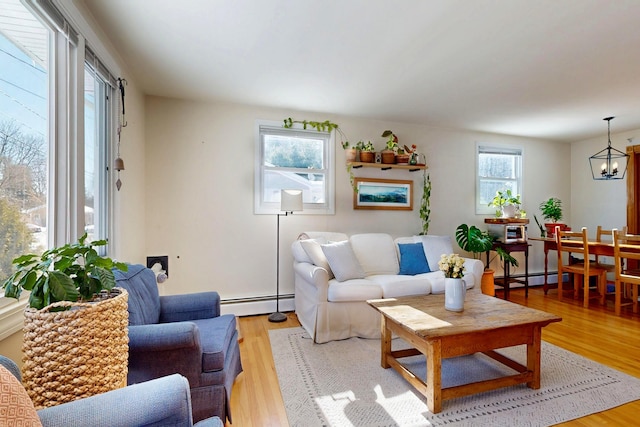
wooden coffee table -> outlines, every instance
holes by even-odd
[[[533,389],[540,389],[541,328],[553,322],[561,321],[561,317],[475,292],[469,292],[465,297],[464,312],[451,312],[444,309],[444,295],[434,295],[372,300],[366,301],[382,314],[381,363],[383,368],[393,367],[413,386],[426,397],[429,410],[434,413],[442,411],[442,400],[459,397],[522,383]],[[513,375],[442,389],[441,366],[442,359],[471,354],[481,352],[516,371]],[[426,383],[400,364],[398,359],[424,353],[426,360]],[[515,346],[526,344],[527,361],[525,366],[494,351],[500,348]],[[410,344],[414,348],[392,351],[392,337],[394,333]]]

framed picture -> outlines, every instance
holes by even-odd
[[[354,181],[357,189],[354,193],[354,209],[402,210],[413,210],[413,193],[412,189],[413,181],[407,180],[394,180],[367,178],[355,178]]]

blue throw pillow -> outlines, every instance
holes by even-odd
[[[404,275],[414,275],[422,273],[427,273],[431,271],[428,264],[424,251],[422,242],[406,244],[399,244],[400,260],[400,269],[399,274]]]

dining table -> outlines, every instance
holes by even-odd
[[[555,238],[543,237],[535,238],[537,237],[529,237],[528,240],[533,241],[538,241],[543,242],[544,258],[544,284],[543,289],[545,296],[549,290],[548,277],[548,255],[549,251],[557,251],[557,243]],[[588,243],[590,255],[606,256],[613,257],[614,255],[614,244],[611,242],[606,242],[590,241]]]
[[[544,263],[545,270],[544,275],[544,285],[543,289],[546,296],[549,288],[548,280],[548,255],[549,251],[553,250],[557,251],[557,243],[554,238],[541,238],[529,237],[529,241],[539,241],[544,243],[544,252],[545,256]],[[590,255],[614,257],[615,247],[613,242],[589,240],[588,243]],[[640,263],[634,259],[623,259],[623,268],[627,271],[637,271],[640,267]],[[640,245],[631,243],[619,243],[620,248],[627,251],[640,252]],[[627,305],[628,303],[622,303],[622,297],[616,290],[616,297],[614,303],[615,313],[620,314],[621,305]]]

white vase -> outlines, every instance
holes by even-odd
[[[514,218],[517,212],[516,206],[514,205],[504,205],[502,208],[502,217],[505,218]]]
[[[464,307],[464,301],[466,293],[466,287],[463,279],[459,278],[445,278],[445,309],[452,311],[459,312],[463,311]]]

